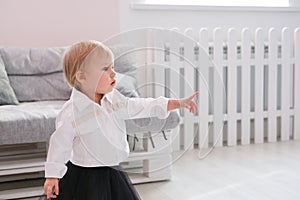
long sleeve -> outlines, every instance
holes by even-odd
[[[63,116],[61,112],[57,117],[56,124],[56,128],[55,132],[51,135],[48,153],[47,158],[47,160],[45,164],[45,177],[59,178],[63,177],[67,170],[66,163],[70,158],[70,157],[72,150],[73,141],[75,136],[75,133],[70,120],[70,116],[67,114],[65,112]]]
[[[169,99],[165,97],[151,98],[129,98],[124,96],[120,93],[117,91],[114,92],[117,93],[113,96],[118,98],[112,100],[116,102],[113,104],[114,110],[120,115],[118,116],[124,119],[144,118],[151,117],[157,117],[162,119],[167,118],[170,112],[167,109]]]

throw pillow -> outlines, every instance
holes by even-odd
[[[14,91],[10,85],[9,81],[5,68],[4,63],[0,55],[0,105],[8,105],[10,104],[15,105],[19,103],[14,92]]]

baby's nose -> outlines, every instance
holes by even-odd
[[[113,70],[112,69],[111,77],[114,78],[116,76],[116,72]]]

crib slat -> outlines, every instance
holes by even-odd
[[[153,42],[154,40],[153,48],[153,52],[154,58],[153,62],[154,68],[154,97],[165,96],[165,87],[166,83],[165,78],[165,69],[164,69],[167,63],[165,62],[164,57],[164,51],[165,47],[164,44],[164,39],[166,32],[165,30],[161,29],[157,29],[153,30]]]
[[[213,32],[214,48],[214,62],[215,66],[213,67],[214,71],[213,92],[213,142],[215,146],[220,147],[218,146],[223,146],[223,125],[224,115],[223,111],[224,93],[223,72],[223,36],[224,38],[223,32],[221,28],[215,28]]]
[[[209,68],[210,64],[208,52],[208,46],[209,42],[208,35],[208,31],[206,28],[202,28],[199,33],[199,39],[200,37],[199,44],[200,42],[199,53],[199,61],[198,59],[200,73],[199,74],[199,92],[200,90],[199,99],[199,122],[200,126],[199,137],[199,146],[200,150],[203,148],[208,148],[209,142],[209,129],[208,125],[209,117],[208,113],[209,101],[209,85],[208,87],[209,79]]]
[[[227,113],[228,119],[227,123],[228,125],[228,133],[227,142],[228,146],[232,146],[236,145],[237,141],[237,121],[236,117],[237,111],[237,50],[237,34],[236,29],[232,28],[228,30],[228,72],[227,70],[228,79],[227,77],[228,82],[227,97],[228,115]]]
[[[250,36],[250,32],[248,28],[246,28],[242,30],[242,60],[242,93],[241,91],[242,98],[241,102],[242,106],[242,113],[241,126],[242,124],[241,133],[241,145],[250,144],[250,63],[250,57],[251,55],[250,50],[251,40]]]
[[[263,32],[261,28],[257,28],[255,34],[255,131],[254,142],[257,143],[263,143],[263,136],[264,131],[263,122],[263,95],[264,97],[263,91],[264,83],[263,85],[264,77],[264,68],[263,61],[264,43]]]
[[[179,29],[175,27],[176,28],[173,28],[167,33],[165,41],[166,41],[167,45],[169,48],[169,61],[167,62],[168,67],[165,75],[168,77],[169,84],[167,89],[166,87],[167,97],[174,98],[180,98],[180,70],[181,64],[179,58],[179,44],[180,40]],[[179,133],[174,140],[174,150],[178,150],[182,147],[181,146],[185,147],[184,141],[180,141],[180,131]],[[185,130],[184,129],[183,135],[185,134]]]
[[[268,142],[275,142],[277,139],[277,118],[275,112],[276,114],[277,106],[276,102],[277,96],[277,61],[276,63],[277,57],[278,39],[278,35],[277,31],[273,28],[269,30],[269,40],[268,45],[269,49],[268,66],[268,119]]]
[[[179,81],[180,74],[180,69],[182,66],[182,64],[179,58],[179,54],[180,42],[181,38],[180,36],[179,29],[177,28],[172,28],[170,33],[169,34],[168,38],[168,42],[170,45],[170,63],[169,61],[170,67],[170,97],[175,98],[180,98],[180,86],[179,88],[180,80]]]
[[[294,33],[294,47],[295,63],[294,78],[295,76],[294,89],[294,111],[295,109],[294,116],[294,130],[293,139],[300,139],[300,95],[300,28],[297,28]]]
[[[170,57],[169,66],[169,74],[168,74],[170,81],[169,96],[167,97],[176,98],[180,98],[179,78],[179,74],[180,64],[181,66],[179,59],[179,40],[180,42],[179,33],[179,29],[177,28],[172,28],[171,31],[167,37],[167,42],[170,46],[170,54],[169,59]]]
[[[192,95],[195,91],[195,71],[196,63],[194,59],[194,46],[196,45],[195,38],[195,33],[193,29],[189,28],[187,28],[184,32],[185,37],[183,38],[184,48],[184,59],[183,63],[184,67],[184,96],[186,97]],[[188,109],[184,109],[185,123],[185,132],[184,137],[186,141],[186,145],[189,145],[189,149],[193,149],[194,147],[194,124],[192,118],[196,117],[191,114]]]
[[[282,74],[281,101],[281,130],[281,139],[282,141],[289,140],[289,118],[290,98],[290,86],[289,88],[290,80],[290,60],[289,62],[290,56],[291,45],[290,40],[290,32],[288,28],[283,28],[282,31],[282,69],[281,74]]]

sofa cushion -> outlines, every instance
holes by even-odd
[[[25,75],[42,74],[46,74],[56,72],[61,72],[63,71],[61,63],[61,59],[63,54],[67,47],[47,48],[30,48],[8,47],[1,47],[0,51],[3,60],[5,64],[8,75]]]
[[[28,101],[55,100],[65,100],[69,98],[71,91],[64,78],[63,73],[62,62],[61,60],[66,47],[54,48],[27,48],[5,47],[0,48],[0,53],[3,59],[10,82],[11,85],[14,90],[18,100],[21,102]]]
[[[9,79],[17,97],[20,102],[39,101],[52,100],[66,100],[70,98],[71,92],[71,88],[67,84],[65,80],[62,72],[55,72],[55,73],[39,75],[21,76],[18,75],[14,76],[9,76]]]
[[[54,132],[55,128],[55,119],[63,105],[65,101],[43,101],[39,102],[33,102],[21,103],[17,106],[13,105],[5,105],[0,107],[0,134],[0,145],[7,144],[29,143],[34,142],[41,142],[48,141],[50,135]]]
[[[5,68],[4,64],[2,60],[1,55],[0,56],[0,105],[7,105],[11,104],[15,105],[19,103],[13,90],[10,85],[9,81]]]

